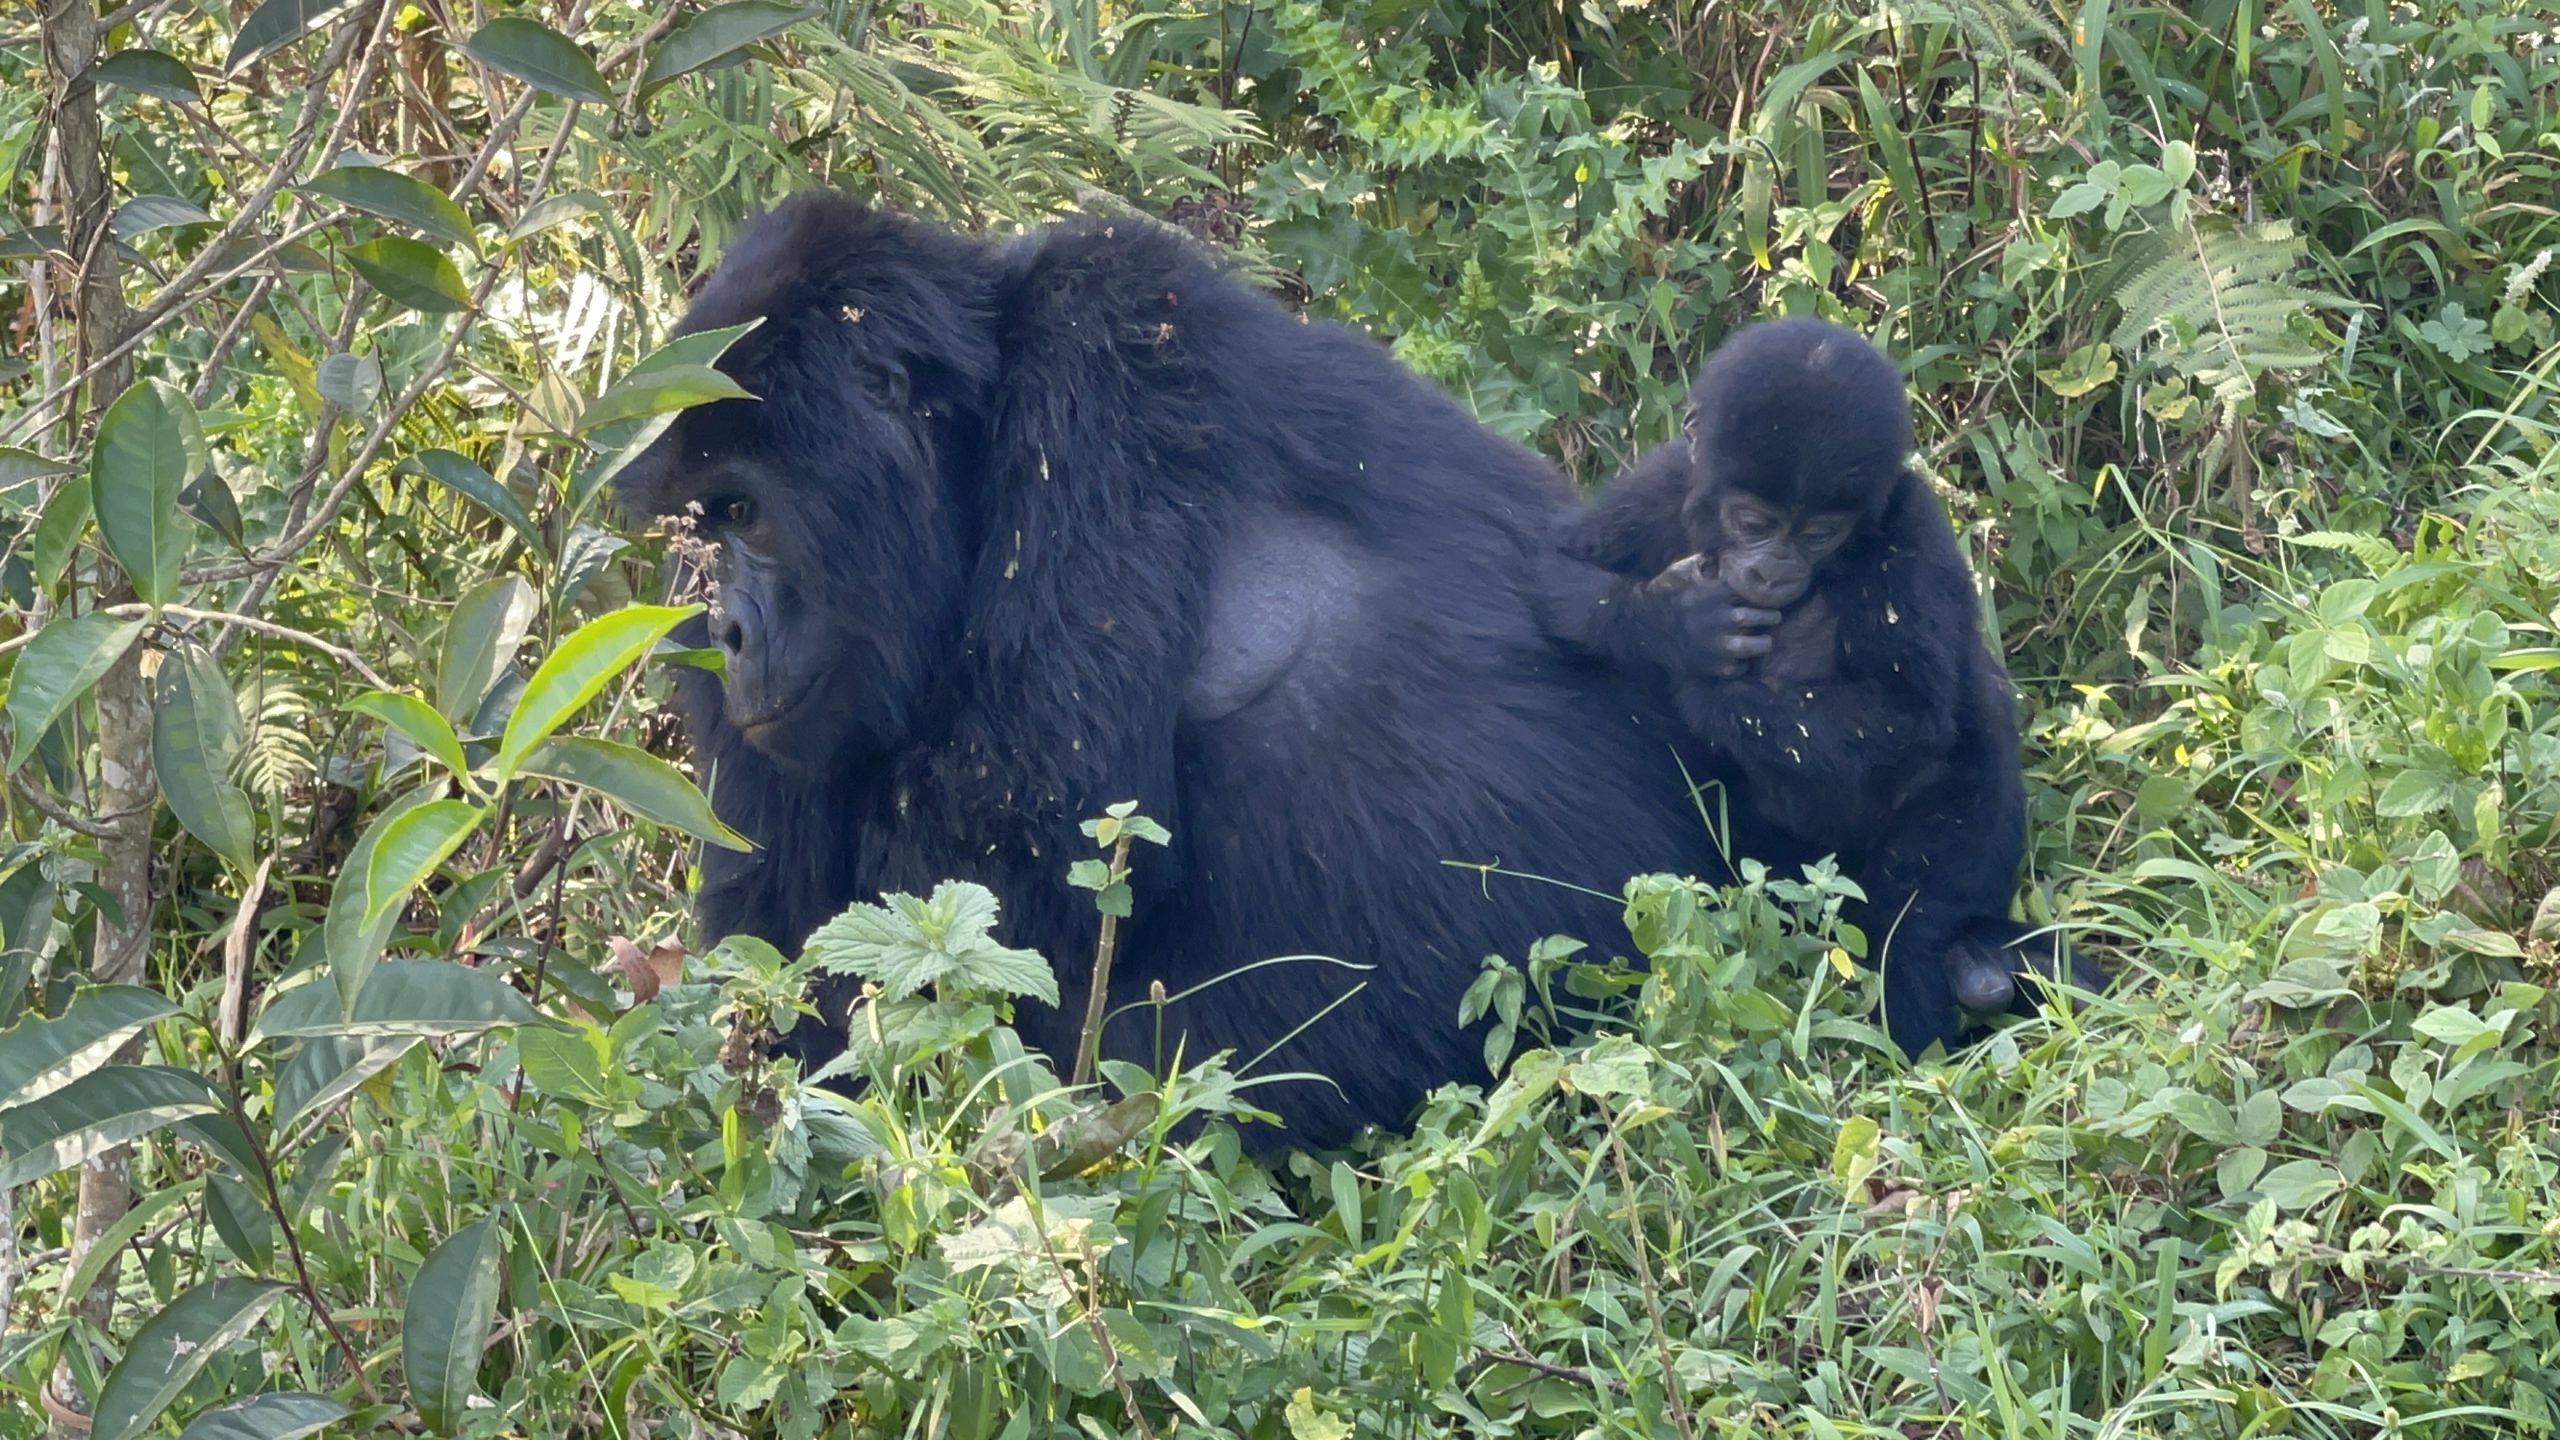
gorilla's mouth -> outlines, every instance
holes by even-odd
[[[792,692],[757,707],[751,711],[732,707],[729,717],[732,724],[752,743],[761,744],[769,733],[779,729],[801,708],[816,688],[814,681],[802,685]]]

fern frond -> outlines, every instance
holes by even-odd
[[[2305,532],[2283,537],[2290,544],[2315,549],[2346,552],[2359,561],[2373,577],[2379,578],[2398,568],[2404,557],[2387,539],[2377,535],[2323,530]]]
[[[2208,387],[2228,409],[2248,396],[2263,373],[2314,368],[2327,358],[2324,349],[2294,329],[2294,318],[2314,308],[2345,306],[2341,298],[2291,283],[2306,247],[2286,221],[2246,226],[2222,217],[2200,217],[2157,237],[2155,258],[2138,266],[2113,297],[2124,312],[2111,344],[2129,354],[2148,337],[2155,357]]]

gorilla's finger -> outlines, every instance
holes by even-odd
[[[1730,610],[1728,618],[1731,625],[1738,629],[1770,629],[1776,627],[1784,617],[1782,612],[1776,610],[1745,606],[1738,606]]]
[[[1725,636],[1715,641],[1710,650],[1732,659],[1757,659],[1770,653],[1774,644],[1772,638],[1765,634],[1738,633]]]

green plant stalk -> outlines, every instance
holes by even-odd
[[[1087,1001],[1070,1082],[1072,1087],[1080,1089],[1093,1081],[1097,1058],[1099,1035],[1106,1012],[1110,973],[1116,952],[1118,917],[1105,911],[1101,918],[1095,964],[1089,983]],[[1124,834],[1115,845],[1111,859],[1109,884],[1124,883],[1128,872],[1128,859],[1135,835]]]

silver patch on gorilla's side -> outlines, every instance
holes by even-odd
[[[1185,689],[1184,719],[1196,724],[1233,715],[1273,689],[1284,676],[1323,651],[1322,640],[1355,618],[1363,584],[1356,543],[1337,525],[1306,516],[1274,511],[1249,517],[1230,538],[1215,575],[1199,658]]]

